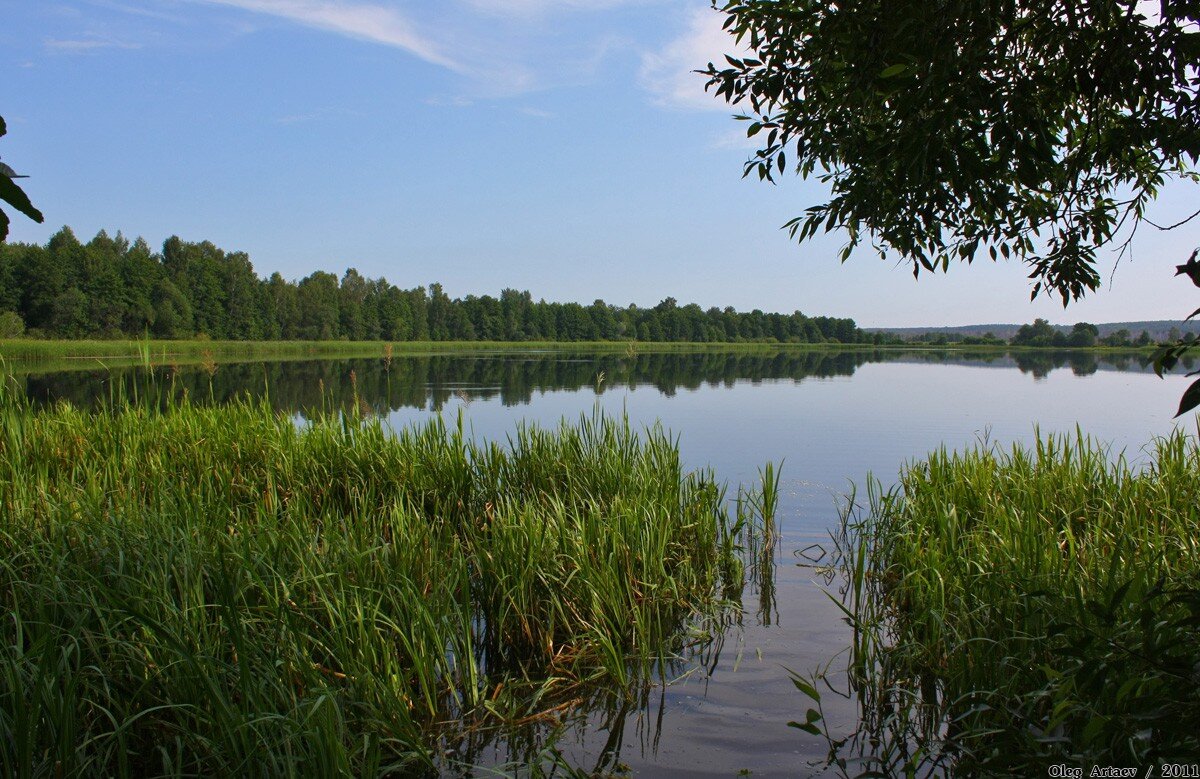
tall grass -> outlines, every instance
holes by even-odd
[[[550,430],[522,426],[506,445],[476,443],[440,420],[395,433],[369,414],[329,411],[301,426],[262,402],[200,407],[155,386],[87,412],[64,404],[38,411],[5,385],[0,396],[0,772],[7,776],[102,775],[356,776],[432,772],[454,760],[455,744],[474,743],[484,728],[557,721],[602,691],[634,701],[671,660],[687,652],[695,625],[720,613],[723,597],[741,588],[740,545],[728,543],[736,524],[711,473],[685,473],[673,440],[656,427],[639,436],[626,421],[596,415]],[[532,743],[529,760],[553,755],[552,744]]]
[[[105,364],[138,364],[144,350],[159,364],[195,364],[205,353],[221,361],[331,358],[336,357],[380,357],[390,347],[397,355],[521,351],[635,353],[640,350],[658,353],[724,352],[771,353],[783,351],[819,351],[872,350],[886,347],[859,344],[762,342],[527,341],[396,341],[234,341],[142,339],[85,340],[23,339],[0,339],[0,358],[10,361],[54,361],[57,365],[70,360],[103,360]]]
[[[841,751],[855,751],[866,763],[840,763],[890,775],[945,769],[959,775],[1044,775],[1048,764],[1141,766],[1196,757],[1200,751],[1200,458],[1195,439],[1178,433],[1155,442],[1142,470],[1083,435],[1040,437],[1033,449],[980,446],[964,453],[936,452],[903,472],[898,488],[885,493],[871,483],[865,508],[848,507],[840,541],[849,578],[848,608],[856,634],[850,673],[861,703],[862,730]]]

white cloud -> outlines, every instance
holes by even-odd
[[[428,62],[461,72],[465,70],[463,66],[440,51],[439,47],[428,38],[418,33],[411,21],[395,9],[386,6],[336,0],[202,0],[206,2],[230,6],[253,12],[279,17],[310,27],[329,31],[350,37],[404,50]]]
[[[660,50],[643,54],[639,78],[640,85],[654,96],[655,102],[661,105],[682,108],[730,111],[727,103],[704,90],[705,77],[693,71],[704,69],[709,62],[722,63],[726,53],[737,53],[739,49],[732,35],[721,28],[726,16],[709,8],[693,9],[689,14],[684,31]]]

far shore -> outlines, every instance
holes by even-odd
[[[142,358],[148,351],[151,361],[181,357],[269,357],[297,355],[310,357],[363,356],[384,356],[390,349],[391,354],[478,351],[517,351],[540,350],[576,351],[770,350],[791,349],[855,350],[868,349],[906,350],[932,350],[959,349],[1005,351],[1072,351],[1105,353],[1150,351],[1158,346],[1027,347],[1004,344],[978,344],[957,342],[872,344],[868,343],[757,341],[689,342],[677,341],[350,341],[342,340],[300,341],[241,341],[197,339],[20,339],[0,339],[0,359],[43,359]]]

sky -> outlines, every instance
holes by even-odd
[[[704,78],[692,71],[737,49],[706,0],[0,0],[0,113],[9,123],[0,158],[25,175],[24,188],[47,218],[40,226],[14,214],[10,240],[42,243],[65,224],[85,241],[102,229],[160,245],[170,235],[249,253],[257,273],[299,279],[318,269],[341,273],[347,266],[407,288],[439,281],[452,297],[526,288],[537,299],[653,306],[669,295],[682,303],[846,317],[868,327],[1027,322],[1042,316],[1056,323],[1181,319],[1200,304],[1200,291],[1171,274],[1200,241],[1200,226],[1162,233],[1143,225],[1127,257],[1101,256],[1104,288],[1067,308],[1045,296],[1031,303],[1024,265],[982,260],[914,280],[909,267],[861,250],[844,265],[835,259],[845,237],[834,233],[797,246],[779,227],[826,195],[819,183],[792,177],[775,186],[741,178],[742,164],[754,150],[730,106],[704,92]],[[1149,215],[1162,225],[1195,211],[1196,185],[1172,184]]]

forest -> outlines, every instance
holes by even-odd
[[[319,270],[298,281],[285,280],[278,272],[260,279],[246,253],[225,251],[210,242],[187,242],[171,236],[157,253],[141,238],[134,241],[102,231],[84,244],[65,226],[45,244],[0,244],[0,337],[87,338],[153,337],[172,339],[254,340],[447,341],[604,341],[705,342],[884,343],[895,339],[859,329],[853,319],[733,310],[680,304],[670,296],[652,308],[620,307],[597,299],[591,304],[534,301],[530,292],[504,289],[498,299],[489,295],[450,298],[438,283],[404,289],[381,278],[370,280],[351,267],[340,276]]]

